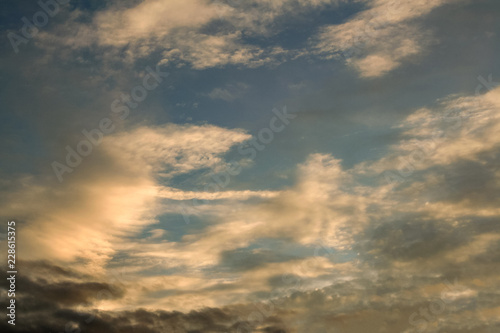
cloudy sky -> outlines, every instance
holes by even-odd
[[[389,333],[491,333],[500,331],[500,41],[500,2],[494,0],[44,0],[2,0],[0,15],[0,137],[0,204],[2,253],[6,253],[6,220],[17,221],[17,318],[15,328],[2,319],[1,332],[148,332]],[[0,289],[3,306],[7,303],[7,284]]]

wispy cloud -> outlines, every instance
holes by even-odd
[[[257,0],[243,2],[194,0],[182,1],[173,1],[147,0],[135,5],[127,6],[117,3],[113,3],[90,18],[86,12],[74,10],[65,24],[50,31],[40,33],[38,46],[55,52],[59,45],[66,45],[65,57],[71,57],[71,50],[90,48],[104,51],[104,60],[114,62],[119,56],[125,64],[131,64],[158,52],[163,55],[159,61],[162,65],[183,66],[187,64],[196,69],[202,69],[232,65],[239,65],[252,68],[268,64],[275,64],[285,61],[287,57],[299,54],[298,50],[285,50],[279,45],[262,46],[245,41],[244,35],[257,36],[269,36],[277,33],[272,25],[275,20],[286,15],[297,16],[302,11],[337,5],[343,1],[336,0],[285,0],[279,1]],[[221,25],[220,29],[208,29],[217,25]],[[82,24],[81,20],[89,20],[89,23]],[[69,29],[77,34],[68,35]]]
[[[25,228],[22,238],[30,239],[24,258],[39,259],[48,257],[67,262],[82,258],[88,263],[87,269],[99,273],[114,253],[113,243],[119,240],[121,236],[137,231],[143,226],[154,222],[158,212],[157,200],[160,195],[155,179],[159,173],[164,171],[163,176],[171,176],[205,168],[214,168],[222,163],[220,155],[225,153],[234,145],[248,139],[249,135],[239,130],[230,130],[212,126],[191,126],[169,125],[164,127],[148,128],[144,127],[107,137],[93,160],[88,162],[87,171],[75,172],[74,177],[54,189],[51,185],[31,177],[13,180],[18,186],[3,204],[5,212],[14,216],[29,218],[30,222]],[[29,209],[24,205],[30,201]],[[116,166],[120,172],[113,171]],[[180,146],[179,139],[184,143]]]
[[[368,332],[434,332],[493,333],[500,325],[498,264],[500,255],[499,207],[500,179],[500,91],[489,72],[496,47],[491,30],[500,27],[494,17],[498,5],[495,1],[437,0],[396,1],[382,0],[337,1],[323,0],[205,0],[72,3],[25,47],[33,49],[3,63],[7,80],[0,81],[1,96],[12,115],[2,115],[5,143],[10,155],[2,155],[0,209],[5,219],[16,219],[19,267],[17,297],[19,331],[160,332]],[[61,148],[82,138],[82,127],[89,128],[105,115],[115,119],[117,115],[109,112],[113,99],[130,107],[130,116],[117,121],[114,128],[61,184],[48,169]],[[140,106],[125,98],[141,91],[132,82],[146,82],[154,65],[169,77]],[[472,49],[480,65],[470,64],[466,36],[482,47]],[[427,56],[420,71],[402,68]],[[431,47],[439,38],[448,38],[437,56]],[[447,6],[453,9],[443,21],[434,16]],[[343,70],[341,60],[357,73]],[[28,77],[30,82],[21,88],[19,83]],[[2,321],[1,330],[12,330]],[[468,24],[465,32],[455,27]],[[271,116],[262,112],[274,108]]]
[[[359,72],[362,77],[370,78],[382,76],[421,54],[433,41],[432,34],[418,21],[433,10],[448,3],[459,2],[451,0],[420,0],[409,2],[405,2],[390,0],[374,0],[365,2],[367,8],[344,23],[336,25],[327,25],[321,28],[320,32],[312,41],[317,54],[329,59],[344,59],[347,64]]]
[[[247,91],[250,87],[246,84],[241,82],[234,84],[229,84],[222,88],[215,88],[207,94],[206,94],[209,98],[214,99],[219,99],[223,100],[227,102],[231,102],[243,96]]]

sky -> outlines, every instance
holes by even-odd
[[[492,333],[500,330],[500,41],[500,3],[495,0],[52,0],[3,0],[0,9],[0,216],[0,249],[7,254],[7,221],[16,221],[16,325],[0,322],[2,332],[100,332],[351,333],[369,332],[392,333]],[[4,310],[8,303],[8,284],[1,284],[0,293]],[[5,259],[0,265],[7,272]]]

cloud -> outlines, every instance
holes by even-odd
[[[223,201],[194,207],[191,214],[214,221],[203,232],[184,236],[180,242],[142,246],[144,253],[135,253],[139,257],[154,257],[164,260],[165,268],[187,266],[197,278],[209,278],[229,290],[237,290],[237,286],[245,286],[246,292],[255,292],[266,286],[265,279],[273,279],[265,270],[269,268],[277,272],[293,272],[293,258],[280,256],[266,247],[251,248],[259,239],[278,237],[310,248],[304,260],[318,252],[327,252],[336,264],[343,255],[357,259],[382,271],[403,268],[409,272],[421,271],[431,275],[485,254],[486,248],[494,246],[498,239],[498,231],[486,219],[500,216],[494,200],[499,191],[498,174],[493,168],[500,141],[497,136],[498,110],[496,89],[484,95],[466,97],[452,96],[440,101],[435,110],[419,108],[398,126],[402,140],[379,160],[365,162],[347,170],[342,167],[341,161],[328,154],[311,154],[305,162],[297,166],[296,181],[294,185],[268,196],[254,192],[259,201],[233,201],[250,197],[244,192],[222,192],[212,195],[191,192],[169,197],[187,201],[194,197]],[[385,171],[397,172],[399,157],[412,153],[415,147],[431,147],[424,159],[418,159],[412,175],[400,176],[405,182],[392,187],[384,177]],[[212,268],[227,269],[228,261],[241,268],[236,276],[232,275],[230,285],[225,282],[228,277],[223,274],[214,279]],[[212,290],[207,295],[195,286],[189,286],[197,290],[197,302],[209,302],[212,307],[214,299],[228,299]],[[325,265],[309,283],[321,283],[317,279],[323,274],[327,276],[337,267]],[[360,267],[338,267],[340,276],[349,277]],[[240,257],[248,259],[240,265],[234,264]],[[264,259],[261,253],[270,253]],[[487,192],[483,196],[480,188]]]
[[[103,45],[122,46],[130,44],[145,43],[145,47],[150,42],[157,40],[161,40],[170,34],[175,29],[198,28],[218,17],[218,12],[215,6],[210,5],[210,2],[202,0],[186,0],[188,1],[175,0],[166,2],[159,0],[149,0],[138,3],[136,6],[128,7],[116,4],[104,11],[98,12],[94,17],[93,22],[98,32],[98,42]]]
[[[258,191],[259,201],[237,201],[249,196],[244,192],[227,191],[208,195],[201,193],[178,193],[173,200],[187,200],[192,197],[222,200],[222,202],[193,207],[191,214],[215,221],[198,233],[186,235],[178,242],[150,241],[129,242],[126,251],[137,261],[136,265],[128,266],[132,275],[145,270],[144,259],[157,258],[156,269],[168,272],[168,277],[157,277],[139,278],[135,283],[156,286],[148,292],[160,291],[167,285],[176,292],[167,298],[144,301],[144,293],[129,294],[135,304],[145,304],[149,307],[188,309],[195,305],[215,306],[240,300],[246,294],[269,290],[269,280],[283,272],[290,272],[304,279],[304,288],[325,285],[325,276],[336,270],[346,272],[354,269],[349,265],[333,264],[324,258],[313,258],[315,253],[331,247],[346,251],[351,246],[353,230],[359,230],[366,219],[362,214],[364,198],[346,192],[344,187],[349,176],[341,170],[339,161],[325,155],[318,154],[311,156],[307,162],[300,166],[298,173],[299,177],[297,185],[288,190],[264,195]],[[265,247],[249,252],[246,258],[252,259],[253,264],[245,260],[240,270],[228,269],[228,263],[238,259],[233,259],[240,249],[250,246],[259,239],[276,237],[277,234],[285,240],[312,247],[298,257],[277,255],[276,259],[271,259],[269,250]],[[182,287],[175,281],[184,280]]]
[[[214,168],[223,164],[222,154],[227,152],[234,145],[250,139],[250,135],[241,130],[230,130],[211,125],[196,126],[168,124],[160,127],[141,127],[129,132],[120,133],[112,137],[107,144],[108,153],[115,159],[124,163],[140,172],[148,173],[161,171],[164,176],[171,176],[182,173],[186,173],[203,168]]]
[[[386,156],[377,161],[360,164],[357,168],[360,173],[379,174],[387,181],[402,185],[402,191],[406,194],[417,191],[432,199],[425,208],[443,212],[451,210],[448,202],[453,202],[453,209],[456,214],[497,214],[498,210],[494,208],[488,198],[497,190],[498,181],[496,172],[490,168],[498,158],[497,154],[500,144],[498,133],[499,123],[499,102],[498,97],[500,90],[496,88],[483,95],[471,96],[451,96],[441,101],[435,109],[418,109],[397,127],[401,130],[399,143],[395,144]],[[481,186],[488,195],[484,196],[475,186]],[[490,211],[481,211],[481,207]],[[471,196],[474,191],[478,195]]]
[[[253,269],[266,263],[274,263],[288,261],[296,258],[290,255],[276,253],[273,251],[264,249],[264,250],[257,249],[255,250],[249,250],[244,248],[233,250],[223,252],[221,256],[221,266],[225,266],[231,270],[248,270]]]
[[[383,54],[376,54],[368,56],[363,59],[358,61],[356,64],[357,69],[360,71],[363,77],[375,77],[380,76],[390,71],[399,66],[399,63]]]
[[[417,274],[412,276],[399,275],[396,280],[389,275],[370,278],[359,276],[347,281],[338,281],[325,288],[305,292],[297,291],[289,297],[281,297],[262,302],[243,303],[217,308],[204,308],[186,312],[138,309],[127,311],[99,311],[77,310],[66,307],[59,308],[59,304],[51,295],[41,291],[38,300],[50,304],[43,308],[31,308],[23,314],[23,320],[17,323],[15,332],[50,332],[63,330],[67,327],[71,327],[99,332],[119,332],[136,331],[147,332],[172,331],[191,332],[195,331],[210,332],[224,331],[229,332],[254,331],[312,332],[316,333],[325,332],[325,327],[333,331],[342,329],[347,332],[362,332],[375,324],[386,332],[417,332],[424,328],[432,332],[437,332],[441,330],[467,332],[480,332],[489,333],[498,328],[498,295],[491,293],[488,302],[476,302],[477,290],[481,284],[471,284],[467,281],[449,281],[440,277],[423,277]],[[3,331],[11,333],[12,329],[7,323],[1,322]],[[79,292],[76,284],[71,292]],[[24,295],[19,299],[27,301]],[[427,313],[420,311],[427,308]]]
[[[158,63],[175,67],[181,67],[187,64],[198,70],[229,65],[243,66],[253,68],[269,64],[277,64],[299,54],[299,50],[285,50],[279,45],[260,46],[255,43],[248,42],[246,36],[258,36],[267,37],[278,33],[281,29],[274,22],[281,17],[295,17],[307,10],[315,10],[329,6],[336,6],[343,1],[335,0],[287,0],[273,1],[263,0],[241,1],[176,0],[172,1],[148,0],[126,5],[115,1],[104,8],[91,14],[79,9],[71,11],[66,22],[53,29],[39,32],[37,45],[47,51],[48,57],[56,55],[66,61],[73,60],[75,51],[86,49],[103,61],[108,71],[112,71],[118,63],[129,66],[133,65],[136,61],[154,56]],[[157,59],[157,54],[161,54],[161,58]],[[65,47],[62,51],[60,45]]]
[[[275,55],[286,52],[278,48],[273,48],[264,50],[257,46],[244,44],[240,41],[241,37],[241,32],[213,35],[189,31],[184,33],[180,33],[172,36],[171,47],[167,48],[162,54],[162,58],[159,63],[163,65],[182,66],[186,63],[190,64],[195,69],[200,70],[215,67],[220,67],[228,65],[241,65],[252,68],[261,66],[265,64],[276,62]]]
[[[214,126],[194,126],[168,125],[154,128],[143,127],[109,136],[104,141],[85,162],[86,164],[77,169],[61,184],[56,185],[49,180],[26,176],[6,182],[9,193],[3,192],[3,213],[25,222],[20,237],[27,240],[23,249],[23,259],[38,259],[51,258],[69,263],[80,260],[88,265],[80,268],[95,274],[102,274],[104,265],[112,256],[115,251],[116,242],[120,242],[122,237],[135,233],[143,227],[156,222],[156,215],[160,213],[158,202],[160,195],[156,178],[160,172],[167,179],[176,175],[204,168],[214,170],[223,163],[221,156],[234,145],[248,139],[249,135],[240,130],[230,130]]]
[[[92,309],[99,310],[92,324],[96,332],[177,330],[182,331],[236,331],[241,324],[255,331],[292,331],[324,332],[324,327],[354,332],[367,330],[375,324],[387,332],[418,331],[416,325],[409,322],[410,316],[437,299],[450,299],[444,314],[429,321],[429,329],[481,332],[498,323],[498,270],[492,269],[499,252],[498,209],[495,199],[499,192],[498,154],[500,139],[498,135],[499,88],[482,95],[472,96],[450,96],[427,108],[418,109],[392,130],[400,132],[401,141],[392,146],[384,157],[347,168],[340,159],[326,153],[312,153],[296,167],[294,182],[279,190],[249,190],[240,184],[238,188],[214,193],[175,188],[175,177],[202,170],[216,171],[226,165],[225,156],[234,146],[251,138],[245,131],[208,125],[188,125],[142,126],[107,137],[86,163],[57,188],[48,180],[27,176],[9,181],[2,210],[20,219],[24,247],[30,251],[22,255],[31,259],[50,258],[56,263],[36,262],[31,264],[28,275],[23,281],[26,292],[35,295],[24,299],[30,308],[25,331],[36,331],[32,327],[48,327],[54,331],[61,330],[68,322],[76,327],[91,327],[85,320]],[[181,205],[194,199],[210,201],[194,207],[192,213],[204,223],[203,228],[188,232],[177,241],[167,241],[156,217],[165,212],[182,214]],[[401,155],[412,161],[414,173],[399,175],[404,181],[399,184],[387,184],[384,172],[397,172]],[[301,249],[296,252],[278,252],[269,239],[278,239]],[[116,288],[115,297],[100,302],[93,296],[101,289]],[[446,280],[457,278],[464,287],[458,291],[446,291]],[[108,273],[122,271],[124,278],[118,286],[108,280]],[[425,158],[410,157],[417,147],[425,153]],[[168,309],[186,313],[161,311]]]
[[[276,196],[280,193],[276,191],[252,191],[248,190],[238,191],[221,191],[211,192],[189,191],[184,191],[176,189],[164,188],[159,190],[158,197],[174,200],[218,200],[222,199],[245,200],[253,197],[266,198],[271,198]]]
[[[124,291],[117,287],[106,283],[92,282],[80,282],[78,283],[66,281],[65,282],[49,283],[42,279],[35,281],[29,279],[21,276],[17,278],[17,282],[22,295],[26,295],[34,300],[41,300],[39,299],[49,300],[63,307],[78,305],[88,305],[95,301],[103,298],[110,299],[119,298],[123,297]]]
[[[209,98],[214,99],[219,99],[223,100],[227,102],[231,102],[243,96],[249,88],[249,86],[241,82],[234,84],[229,84],[222,88],[214,88],[210,93],[206,94]]]
[[[357,70],[361,77],[370,78],[379,77],[399,67],[405,62],[410,61],[422,53],[434,41],[429,32],[418,21],[433,10],[448,3],[459,2],[452,0],[420,0],[409,2],[405,2],[390,0],[372,0],[365,1],[367,8],[345,22],[337,25],[327,25],[322,27],[318,35],[311,39],[316,54],[328,59],[339,58],[344,58],[347,64]]]
[[[284,17],[292,19],[304,12],[334,7],[346,2],[338,0],[298,0],[208,1],[204,0],[172,1],[147,0],[134,5],[125,5],[114,3],[90,17],[87,12],[76,10],[67,15],[71,17],[64,25],[52,30],[40,32],[38,45],[55,53],[61,44],[67,48],[57,53],[68,59],[73,59],[72,51],[87,48],[99,54],[99,58],[109,63],[110,70],[117,61],[130,65],[141,59],[153,57],[161,64],[176,67],[187,65],[199,70],[230,65],[254,68],[265,65],[275,65],[301,56],[312,55],[327,59],[345,58],[348,65],[356,69],[363,78],[379,77],[422,55],[435,41],[430,30],[423,27],[420,20],[437,8],[465,0],[419,0],[407,3],[390,0],[356,1],[364,4],[364,9],[342,24],[322,26],[316,35],[311,37],[309,46],[305,49],[286,49],[275,43],[262,44],[250,42],[251,38],[267,38],[278,35],[286,26],[280,23]],[[213,93],[224,99],[233,100],[223,87]],[[76,31],[77,38],[68,35],[66,31]],[[82,20],[91,22],[82,25]]]

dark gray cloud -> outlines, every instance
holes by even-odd
[[[465,244],[470,240],[470,236],[466,235],[458,228],[450,228],[444,221],[436,221],[429,217],[408,215],[404,216],[397,220],[389,222],[385,222],[371,230],[366,230],[369,237],[367,245],[363,252],[368,253],[372,251],[389,259],[406,260],[422,259],[434,257],[442,252],[453,249]]]
[[[500,327],[499,323],[486,318],[471,317],[467,312],[496,307],[499,300],[498,295],[482,293],[479,298],[473,297],[458,298],[445,304],[439,313],[432,313],[427,319],[418,313],[423,309],[433,309],[433,302],[439,302],[439,298],[425,296],[418,290],[413,290],[419,281],[414,280],[409,285],[402,279],[383,279],[376,280],[358,279],[348,282],[337,283],[317,291],[305,292],[296,292],[285,298],[261,303],[234,305],[221,308],[209,308],[185,313],[177,312],[139,310],[118,312],[100,311],[82,312],[67,308],[47,307],[39,311],[25,311],[19,320],[15,330],[4,322],[0,324],[2,332],[32,332],[39,333],[69,331],[120,333],[129,332],[226,332],[230,333],[243,332],[345,332],[360,333],[370,329],[376,332],[397,332],[431,326],[439,323],[440,330],[455,333],[490,333]],[[441,278],[425,281],[426,284],[439,283]],[[466,316],[462,319],[456,316],[461,312]],[[413,314],[419,321],[409,319]]]
[[[42,279],[32,280],[23,276],[18,276],[17,281],[19,288],[21,297],[25,296],[30,298],[51,300],[55,303],[62,306],[87,305],[95,300],[119,298],[124,295],[124,291],[106,283],[90,282],[72,282],[68,281],[62,282],[52,283]]]

